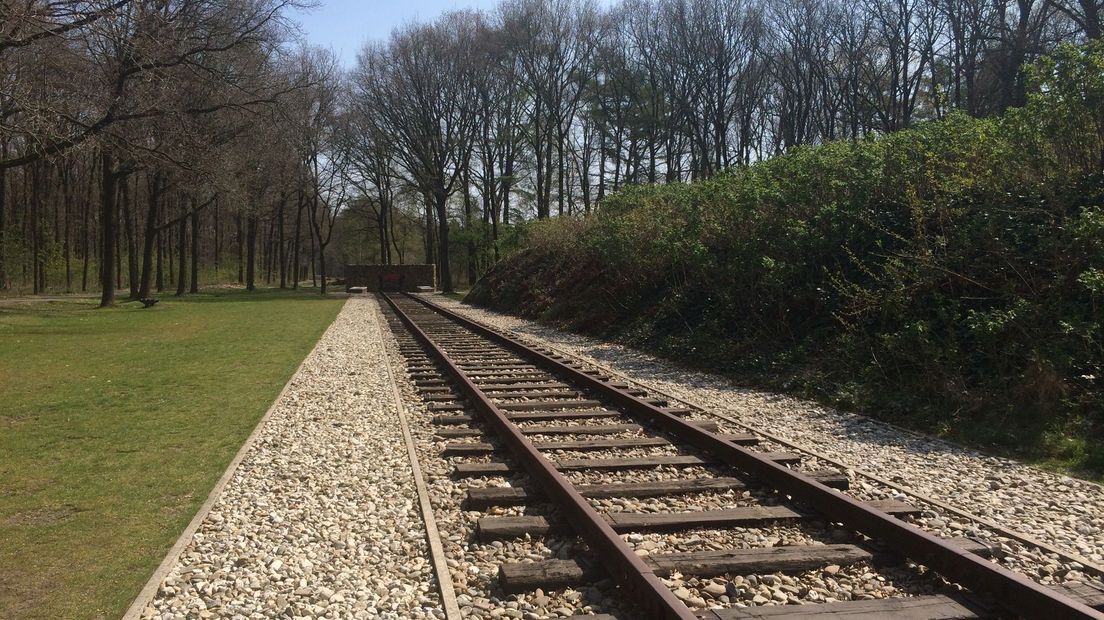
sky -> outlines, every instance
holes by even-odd
[[[302,25],[304,33],[310,43],[332,49],[338,56],[346,68],[350,68],[355,64],[356,56],[363,43],[370,40],[385,40],[394,28],[411,21],[430,21],[445,11],[463,8],[491,9],[498,0],[320,0],[320,6],[307,12],[300,12],[295,17]]]

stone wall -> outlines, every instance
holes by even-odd
[[[412,265],[344,265],[344,274],[346,291],[353,287],[365,287],[370,291],[379,291],[382,282],[384,290],[399,290],[400,283],[404,291],[414,291],[420,286],[427,286],[436,289],[436,276],[435,265],[429,264],[416,264]]]

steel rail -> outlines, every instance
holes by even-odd
[[[979,593],[987,594],[1011,613],[1028,618],[1104,620],[1104,614],[1082,603],[995,564],[916,527],[775,462],[750,449],[729,442],[629,393],[531,348],[516,338],[496,331],[442,307],[422,297],[406,295],[452,321],[507,348],[543,368],[567,378],[600,394],[636,418],[650,422],[719,460],[751,475],[800,501],[805,502],[824,515],[857,531],[887,544],[890,548]]]
[[[447,353],[407,315],[389,295],[382,293],[384,297],[398,317],[458,384],[459,390],[467,400],[468,404],[493,431],[532,477],[563,512],[567,520],[579,536],[584,539],[614,577],[626,588],[639,596],[634,602],[642,606],[652,618],[671,620],[695,620],[695,615],[619,536],[589,503],[524,436],[521,431],[466,375],[453,361]]]

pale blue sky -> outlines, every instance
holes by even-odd
[[[312,11],[296,15],[310,43],[333,49],[348,69],[355,63],[356,55],[366,40],[387,39],[392,29],[409,21],[429,21],[446,11],[461,8],[472,8],[489,9],[497,5],[497,0],[401,0],[397,2],[381,0],[321,0],[321,5]]]

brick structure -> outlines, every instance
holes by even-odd
[[[368,291],[387,290],[396,291],[400,289],[407,291],[414,291],[420,286],[427,286],[436,289],[436,276],[435,265],[429,264],[416,264],[412,265],[344,265],[345,286],[347,291],[354,287],[366,287]]]

